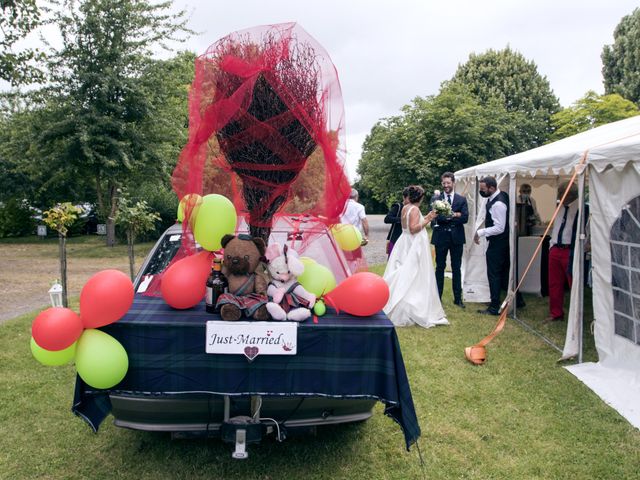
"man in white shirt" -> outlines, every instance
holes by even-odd
[[[499,315],[500,303],[500,294],[502,289],[507,290],[510,264],[509,230],[508,225],[509,197],[507,193],[499,190],[495,178],[491,177],[483,177],[479,183],[479,193],[482,197],[487,198],[485,218],[485,228],[479,228],[474,237],[474,242],[479,245],[480,237],[487,237],[488,247],[486,253],[487,274],[489,286],[491,302],[488,308],[483,310],[478,310],[478,313],[490,315]]]
[[[356,189],[351,189],[350,197],[345,206],[345,209],[341,217],[341,223],[350,224],[354,225],[363,235],[363,245],[368,242],[369,227],[364,206],[358,202],[358,193]]]
[[[570,260],[571,256],[571,251],[575,243],[575,239],[579,206],[578,197],[578,189],[574,183],[570,189],[555,219],[551,235],[548,265],[549,291],[549,315],[544,322],[563,320],[564,316],[564,299],[565,283],[571,287],[572,280]],[[558,189],[558,200],[561,199],[568,187],[568,183],[562,183]]]

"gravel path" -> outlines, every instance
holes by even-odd
[[[59,277],[58,243],[44,242],[40,244],[0,244],[0,323],[37,309],[49,306],[50,302],[48,292],[52,282]],[[98,271],[111,268],[117,269],[128,274],[128,259],[125,255],[109,258],[89,258],[78,254],[79,250],[96,248],[91,245],[77,245],[69,244],[67,249],[68,259],[68,277],[69,297],[79,296],[81,289],[89,278]],[[142,258],[137,256],[138,266]],[[145,254],[140,248],[140,254]]]
[[[384,223],[384,215],[367,215],[370,230],[369,235],[369,242],[363,249],[368,266],[371,266],[385,263],[387,260],[386,249],[386,237],[390,227],[390,225]]]

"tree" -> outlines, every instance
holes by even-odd
[[[498,51],[491,49],[481,54],[471,54],[468,61],[458,68],[451,82],[466,85],[473,94],[477,96],[483,105],[493,99],[500,101],[511,117],[511,122],[519,128],[512,130],[509,140],[512,144],[507,154],[516,153],[543,145],[551,132],[549,118],[560,109],[559,101],[552,90],[547,79],[539,74],[535,63],[526,59],[523,55],[508,48]]]
[[[81,175],[61,163],[59,153],[64,147],[64,139],[52,139],[46,142],[41,141],[44,133],[53,125],[64,120],[64,114],[57,104],[56,99],[52,98],[45,103],[36,103],[28,102],[17,111],[0,120],[0,201],[5,201],[10,198],[21,200],[27,199],[32,206],[44,209],[57,202],[62,198],[76,203],[95,202],[87,176]]]
[[[144,199],[152,210],[158,213],[160,217],[160,221],[155,224],[155,228],[137,237],[138,241],[156,241],[166,229],[175,224],[177,215],[178,205],[178,200],[176,195],[168,182],[146,182],[135,188],[136,198]]]
[[[82,212],[81,208],[75,206],[68,202],[59,204],[43,213],[43,221],[48,227],[58,232],[59,242],[60,275],[63,289],[63,306],[68,308],[67,285],[67,270],[66,247],[66,238],[68,229]]]
[[[190,32],[186,27],[185,12],[171,13],[172,1],[154,3],[148,0],[87,0],[80,3],[74,0],[61,0],[54,18],[62,37],[62,47],[54,53],[50,69],[52,73],[52,92],[59,100],[60,119],[49,126],[42,137],[43,144],[52,150],[45,161],[80,178],[91,179],[99,211],[107,222],[107,246],[115,245],[115,225],[119,187],[143,178],[165,180],[168,168],[162,157],[163,149],[156,143],[158,130],[145,129],[152,123],[161,127],[165,119],[158,117],[159,109],[150,93],[150,85],[144,74],[154,67],[150,57],[152,47],[161,46]]]
[[[121,195],[118,210],[117,223],[125,228],[126,231],[131,280],[135,279],[135,266],[134,243],[138,235],[154,229],[155,223],[160,219],[160,215],[156,212],[152,212],[145,200],[139,200],[134,204],[132,200],[125,195]]]
[[[34,89],[16,101],[7,106],[0,118],[0,201],[28,199],[31,205],[44,209],[63,198],[76,203],[97,203],[94,175],[79,175],[74,163],[68,163],[69,136],[56,136],[54,127],[62,125],[67,119],[66,97],[57,97]],[[183,52],[167,60],[149,62],[140,79],[142,90],[150,106],[149,114],[136,126],[149,169],[139,169],[123,180],[123,185],[139,190],[143,186],[154,194],[171,190],[170,177],[180,152],[187,139],[188,116],[187,101],[189,85],[193,77],[194,53]],[[171,207],[171,218],[160,208],[165,223],[175,221],[175,207]],[[143,197],[158,210],[157,205],[147,197]],[[171,193],[172,198],[177,206],[175,195]]]
[[[36,4],[36,0],[1,0],[0,5],[0,52],[0,79],[5,80],[15,86],[25,83],[29,83],[41,79],[43,73],[31,62],[42,59],[42,53],[37,49],[24,49],[14,53],[14,45],[24,38],[41,24],[41,12]]]
[[[377,200],[372,196],[372,192],[368,188],[361,184],[360,180],[358,180],[351,186],[358,191],[358,202],[362,204],[365,208],[365,212],[368,214],[386,214],[388,210],[389,205],[388,205]],[[398,194],[398,201],[400,197]]]
[[[640,8],[636,8],[633,13],[624,17],[616,27],[614,31],[614,45],[605,45],[601,56],[603,63],[603,72],[605,90],[606,94],[618,93],[623,97],[640,105]]]
[[[453,171],[506,155],[511,147],[509,140],[517,126],[511,123],[511,116],[497,99],[491,97],[485,105],[463,85],[451,83],[445,85],[437,96],[414,99],[413,104],[403,107],[401,115],[382,120],[376,124],[365,140],[358,170],[361,185],[370,190],[372,197],[386,204],[396,201],[404,187],[411,184],[420,184],[430,191],[438,186],[440,175],[445,171]]]
[[[0,238],[7,237],[15,237],[33,234],[35,224],[29,204],[25,201],[20,201],[15,198],[9,198],[8,200],[0,202]]]
[[[609,123],[638,115],[640,111],[634,103],[623,98],[619,94],[599,95],[593,91],[589,91],[584,96],[569,107],[558,112],[551,117],[551,122],[554,129],[549,141],[554,141]]]

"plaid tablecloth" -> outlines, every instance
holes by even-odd
[[[218,315],[207,314],[203,303],[189,310],[173,310],[162,299],[136,295],[133,306],[122,320],[101,329],[120,341],[128,353],[129,369],[123,381],[111,390],[94,390],[77,377],[72,411],[86,420],[95,431],[111,410],[108,392],[146,393],[208,392],[225,395],[302,396],[327,396],[339,398],[367,398],[379,400],[385,404],[385,414],[395,419],[403,431],[408,449],[421,434],[395,329],[383,312],[367,318],[359,318],[330,311],[315,323],[311,319],[299,324],[297,355],[260,355],[250,363],[244,355],[217,355],[205,353],[205,326],[207,321],[220,319]]]

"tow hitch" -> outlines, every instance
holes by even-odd
[[[221,436],[223,441],[229,443],[235,443],[235,450],[231,456],[236,459],[244,459],[248,458],[247,445],[253,443],[259,443],[262,439],[264,427],[261,423],[248,416],[239,416],[231,418],[223,423],[221,427]]]
[[[284,427],[280,425],[273,418],[260,418],[260,411],[262,404],[262,398],[259,396],[251,396],[251,416],[242,415],[236,416],[230,418],[230,400],[229,396],[224,396],[225,406],[224,420],[220,428],[221,439],[225,442],[235,444],[235,449],[232,454],[232,458],[237,459],[248,459],[247,445],[252,444],[259,443],[265,435],[272,434],[275,430],[279,442],[283,441],[286,435]]]

